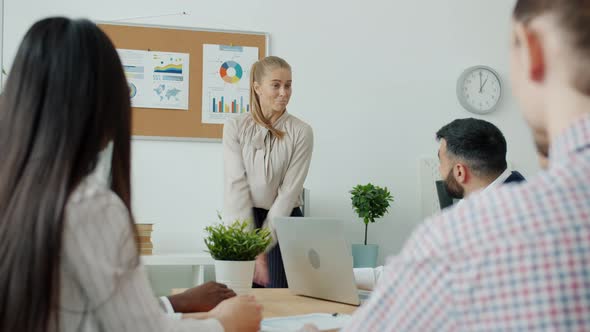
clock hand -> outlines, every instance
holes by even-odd
[[[480,88],[480,92],[482,92],[483,87],[484,87],[488,80],[488,79],[487,77],[483,83]]]
[[[479,72],[480,86],[479,93],[482,93],[482,87],[483,89],[482,82],[482,73],[481,71]]]

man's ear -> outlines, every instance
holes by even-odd
[[[519,57],[524,69],[526,72],[529,79],[535,82],[542,82],[545,76],[545,58],[543,44],[539,34],[532,28],[519,23],[515,25],[514,31],[518,46]]]
[[[467,166],[461,163],[458,163],[453,166],[453,171],[456,181],[461,184],[466,184],[470,179],[470,174],[469,170]]]

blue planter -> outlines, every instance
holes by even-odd
[[[379,247],[378,245],[372,244],[365,245],[361,244],[352,244],[353,266],[355,268],[368,267],[372,268],[376,267]]]

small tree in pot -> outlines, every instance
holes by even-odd
[[[249,220],[237,220],[229,225],[221,223],[214,225],[208,226],[204,229],[208,234],[204,240],[209,252],[215,261],[215,265],[216,281],[227,285],[231,288],[238,294],[244,294],[250,292],[254,272],[255,260],[258,255],[264,252],[271,242],[271,234],[269,228],[251,230]]]
[[[367,242],[368,227],[369,223],[374,223],[376,219],[383,217],[387,213],[391,202],[393,202],[393,198],[386,186],[383,188],[369,183],[365,185],[357,185],[350,191],[353,209],[359,217],[363,220],[365,227],[364,245],[353,245],[353,255],[355,267],[375,267],[378,253],[378,245],[368,245]]]

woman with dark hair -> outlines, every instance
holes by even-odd
[[[237,297],[224,301],[200,320],[170,320],[160,308],[149,286],[145,272],[139,261],[131,211],[130,168],[130,139],[131,111],[127,84],[117,52],[106,35],[90,21],[61,18],[48,18],[35,23],[23,38],[0,102],[0,148],[3,157],[0,166],[0,287],[0,331],[215,331],[238,331],[258,331],[262,310],[251,297]],[[100,160],[112,147],[112,155],[110,180],[93,175]]]

